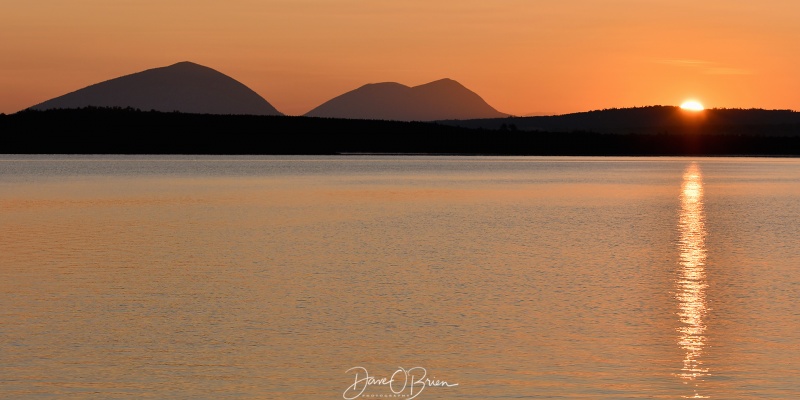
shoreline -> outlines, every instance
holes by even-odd
[[[130,109],[110,109],[88,108],[69,110],[30,111],[0,117],[0,154],[239,155],[307,155],[492,156],[677,157],[800,157],[800,135],[763,135],[731,133],[720,131],[689,133],[601,133],[593,131],[551,132],[458,127],[434,122],[413,122],[296,117],[194,114],[147,112]]]

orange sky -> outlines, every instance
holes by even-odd
[[[712,107],[800,109],[800,0],[570,0],[548,1],[522,0],[409,0],[397,1],[351,0],[41,0],[37,1],[3,1],[0,17],[0,112],[9,113],[103,80],[181,61],[193,61],[225,73],[254,89],[282,112],[292,115],[302,114],[333,97],[367,83],[393,81],[413,86],[449,76],[475,91],[498,110],[517,115],[532,113],[563,113],[605,108],[653,105],[677,105],[691,96]]]

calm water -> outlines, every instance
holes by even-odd
[[[800,160],[776,159],[353,157],[118,157],[0,156],[0,398],[252,398],[277,399],[396,398],[440,399],[567,398],[797,398],[800,385]]]

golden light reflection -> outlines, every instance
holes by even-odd
[[[708,398],[698,393],[698,386],[709,373],[708,368],[704,367],[702,357],[706,341],[704,320],[708,312],[705,292],[707,285],[705,271],[706,256],[703,199],[703,184],[701,171],[697,163],[693,163],[684,171],[681,193],[681,206],[679,222],[679,232],[680,266],[676,283],[676,295],[678,302],[680,322],[678,343],[685,353],[680,376],[686,384],[694,384],[694,395],[683,397],[694,398]]]

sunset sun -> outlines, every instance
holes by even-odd
[[[680,105],[680,109],[691,111],[695,111],[697,112],[702,111],[705,109],[703,105],[699,102],[694,100],[688,100],[684,102]]]

